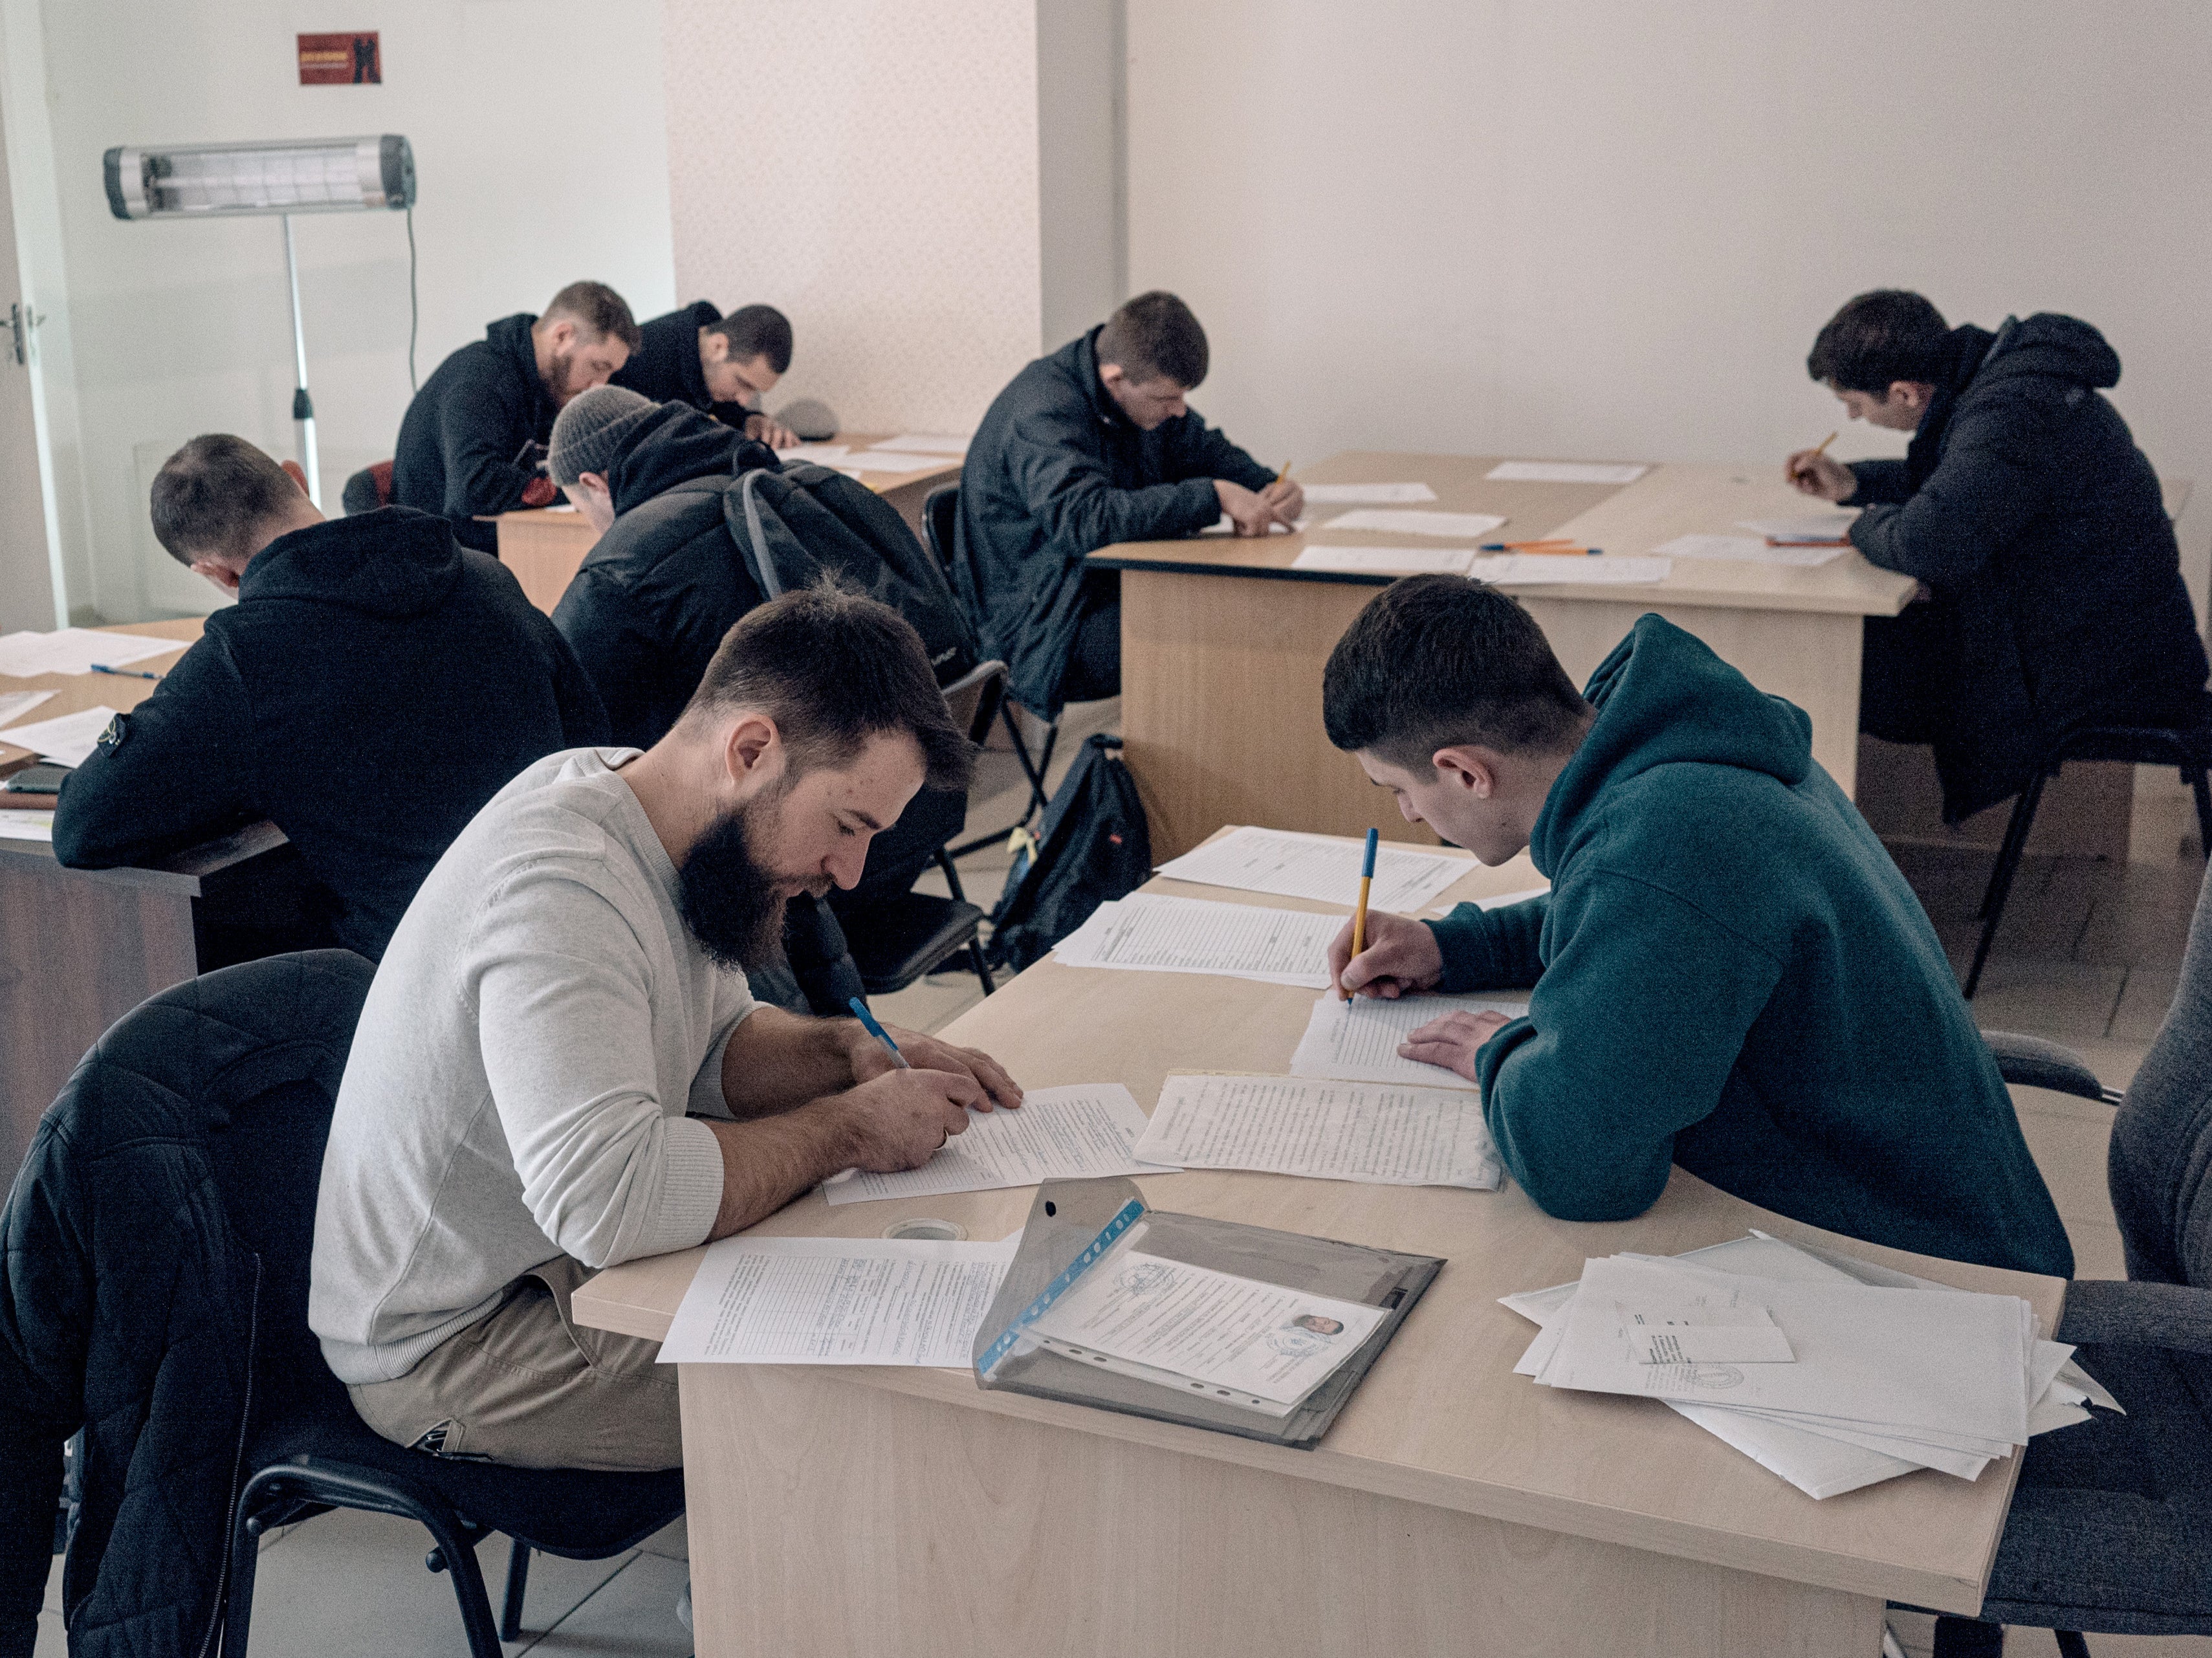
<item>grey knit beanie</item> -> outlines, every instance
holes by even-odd
[[[588,389],[569,400],[559,411],[550,434],[548,463],[551,478],[556,485],[574,485],[585,471],[605,475],[637,428],[659,411],[659,405],[628,388],[608,385]]]

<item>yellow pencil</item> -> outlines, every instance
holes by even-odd
[[[1285,461],[1273,483],[1279,485],[1285,479],[1293,463],[1290,461]]]
[[[1832,431],[1813,452],[1816,455],[1823,454],[1839,435],[1839,430]]]
[[[1379,842],[1379,831],[1371,827],[1367,832],[1358,899],[1353,918],[1352,955],[1354,959],[1364,951],[1370,895]],[[1350,1000],[1350,994],[1340,987],[1341,995],[1345,1000]]]

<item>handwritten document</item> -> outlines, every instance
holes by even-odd
[[[1076,966],[1231,976],[1322,989],[1328,983],[1325,952],[1343,922],[1341,915],[1307,913],[1206,900],[1139,894],[1104,905],[1055,948],[1057,960]]]
[[[1169,1077],[1137,1152],[1139,1156],[1188,1167],[1236,1168],[1381,1185],[1432,1185],[1489,1191],[1499,1186],[1504,1174],[1476,1098],[1466,1090],[1282,1077],[1188,1076]]]
[[[1398,1049],[1415,1029],[1455,1011],[1501,1013],[1511,1019],[1526,1015],[1527,1003],[1466,997],[1421,995],[1390,1000],[1356,997],[1348,1003],[1327,991],[1316,1002],[1291,1064],[1292,1076],[1398,1084],[1425,1088],[1443,1088],[1474,1090],[1477,1085],[1442,1067],[1400,1056]]]
[[[967,1368],[975,1333],[1018,1245],[1018,1234],[996,1243],[896,1240],[735,1236],[709,1247],[664,1339],[659,1362],[923,1365]]]
[[[1419,534],[1459,539],[1479,538],[1509,521],[1503,516],[1481,514],[1443,512],[1413,509],[1361,509],[1331,518],[1323,528]]]
[[[1326,836],[1240,826],[1207,844],[1159,866],[1156,873],[1178,880],[1339,904],[1348,909],[1357,902],[1361,850],[1356,843]],[[1370,898],[1371,906],[1396,913],[1413,913],[1476,867],[1466,858],[1385,844],[1379,847]]]
[[[858,1173],[825,1186],[825,1198],[832,1204],[1031,1186],[1044,1180],[1162,1172],[1138,1162],[1132,1151],[1146,1123],[1144,1112],[1127,1088],[1120,1084],[1096,1084],[1029,1090],[1020,1108],[969,1113],[966,1131],[951,1138],[920,1168],[894,1173]]]

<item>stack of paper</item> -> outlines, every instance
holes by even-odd
[[[1355,844],[1325,836],[1240,826],[1206,845],[1157,867],[1156,873],[1182,881],[1340,904],[1349,909],[1357,902],[1361,852]],[[1378,848],[1370,900],[1372,907],[1399,913],[1413,914],[1474,867],[1465,858],[1384,844]]]
[[[1146,1115],[1125,1086],[1103,1083],[1029,1090],[1018,1108],[969,1112],[967,1130],[947,1142],[929,1161],[917,1168],[894,1173],[854,1172],[829,1183],[823,1190],[830,1204],[1024,1186],[1053,1179],[1173,1172],[1138,1161],[1132,1150],[1146,1126]]]
[[[183,649],[186,642],[131,634],[66,627],[52,632],[20,631],[0,635],[0,675],[23,677],[44,674],[82,674],[94,671],[94,664],[117,667]]]
[[[50,843],[52,838],[55,813],[51,810],[32,810],[9,808],[0,811],[0,839],[27,840]]]
[[[1231,976],[1322,990],[1328,984],[1326,949],[1343,924],[1343,917],[1139,893],[1102,905],[1085,923],[1056,947],[1055,958],[1067,966]]]
[[[1359,484],[1304,484],[1304,500],[1310,504],[1376,505],[1401,505],[1434,502],[1437,497],[1428,485],[1419,482],[1386,482]]]
[[[1497,1189],[1504,1173],[1475,1097],[1460,1090],[1262,1076],[1187,1076],[1169,1077],[1136,1154],[1141,1158],[1171,1162],[1176,1167],[1241,1169],[1373,1184]]]
[[[74,768],[89,759],[102,733],[118,712],[102,704],[47,720],[11,726],[0,732],[0,741],[26,748],[56,764]]]
[[[1504,517],[1482,514],[1370,508],[1340,515],[1326,523],[1324,528],[1417,534],[1457,539],[1477,539],[1509,521]]]
[[[1672,559],[1655,556],[1583,557],[1533,553],[1510,553],[1478,557],[1471,562],[1467,574],[1473,579],[1495,585],[1615,584],[1652,585],[1665,582],[1672,573]]]
[[[1393,1083],[1420,1088],[1474,1090],[1478,1085],[1444,1068],[1401,1056],[1398,1050],[1415,1029],[1455,1012],[1498,1013],[1511,1020],[1527,1015],[1527,1003],[1454,996],[1419,995],[1391,1000],[1355,997],[1348,1001],[1326,991],[1313,1008],[1308,1026],[1290,1065],[1292,1076]]]
[[[1493,467],[1486,476],[1487,480],[1577,484],[1605,484],[1625,485],[1635,481],[1649,469],[1642,464],[1569,463],[1534,461],[1505,461]]]
[[[1504,1303],[1543,1327],[1516,1369],[1547,1387],[1656,1397],[1814,1497],[1826,1497],[1926,1466],[1970,1480],[2035,1433],[2085,1420],[2084,1400],[2111,1399],[2067,1362],[2072,1349],[2040,1339],[2033,1309],[2019,1297],[1972,1294],[1759,1234],[1675,1259],[1628,1255],[1588,1261],[1580,1283],[1505,1298]]]
[[[1838,509],[1790,517],[1738,521],[1740,527],[1767,539],[1780,544],[1823,545],[1845,539],[1859,513],[1855,509]]]
[[[1772,545],[1763,536],[1737,536],[1720,534],[1688,534],[1674,539],[1654,550],[1660,555],[1716,561],[1754,563],[1790,567],[1814,568],[1842,556],[1847,546],[1825,543]]]

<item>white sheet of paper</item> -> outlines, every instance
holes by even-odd
[[[1209,844],[1157,867],[1156,874],[1182,881],[1354,906],[1358,897],[1360,848],[1340,838],[1248,826],[1240,826]],[[1370,905],[1395,913],[1412,914],[1476,867],[1467,859],[1383,843],[1379,845]]]
[[[78,766],[89,758],[100,735],[118,711],[102,704],[46,720],[6,728],[4,741],[28,749],[60,765]]]
[[[1200,534],[1209,536],[1216,535],[1232,536],[1237,533],[1234,520],[1224,514],[1215,523],[1201,530]],[[1295,520],[1291,525],[1286,526],[1279,521],[1272,521],[1267,527],[1269,534],[1285,534],[1304,531],[1310,519],[1303,516]]]
[[[1485,911],[1504,907],[1547,894],[1551,889],[1547,886],[1462,900]],[[1455,905],[1437,907],[1431,913],[1439,917],[1447,916],[1459,905]]]
[[[1437,1186],[1494,1191],[1503,1181],[1503,1172],[1476,1098],[1460,1090],[1288,1077],[1189,1076],[1168,1077],[1136,1155],[1188,1167],[1242,1169],[1379,1185]]]
[[[1316,505],[1402,505],[1433,502],[1437,498],[1431,487],[1422,482],[1387,482],[1357,484],[1304,484],[1303,488],[1306,503]]]
[[[949,463],[954,457],[920,451],[883,450],[879,448],[850,454],[838,465],[856,466],[864,471],[896,474],[942,467]]]
[[[1672,573],[1672,559],[1650,556],[1614,556],[1577,557],[1544,554],[1510,553],[1481,556],[1472,561],[1468,574],[1473,579],[1495,585],[1649,585],[1664,582]]]
[[[995,1243],[901,1240],[733,1236],[710,1245],[671,1324],[658,1362],[820,1364],[888,1364],[968,1368],[975,1332],[1019,1244],[1018,1234]]]
[[[1309,545],[1297,554],[1291,568],[1302,570],[1392,574],[1465,574],[1476,550],[1471,546],[1429,548]]]
[[[775,451],[778,461],[787,463],[809,462],[825,465],[842,462],[850,452],[849,446],[840,444],[802,444],[793,448]]]
[[[55,814],[52,811],[29,810],[10,808],[0,810],[0,839],[52,842]]]
[[[1126,1087],[1117,1084],[1092,1084],[1030,1090],[1018,1109],[969,1112],[968,1126],[919,1168],[895,1173],[861,1173],[826,1185],[823,1193],[830,1204],[1031,1186],[1049,1179],[1166,1172],[1138,1162],[1132,1150],[1146,1125],[1146,1114]]]
[[[1857,509],[1838,509],[1787,517],[1738,521],[1738,527],[1749,530],[1760,536],[1781,540],[1818,541],[1844,539],[1858,515]]]
[[[1801,568],[1816,567],[1842,556],[1849,548],[1838,546],[1771,546],[1763,536],[1738,536],[1722,534],[1690,534],[1678,537],[1654,549],[1657,555],[1724,562],[1738,562]]]
[[[1139,894],[1106,904],[1055,949],[1057,958],[1070,966],[1242,977],[1320,990],[1327,985],[1326,948],[1342,924],[1341,917],[1196,899]]]
[[[78,628],[66,628],[50,632],[19,631],[0,636],[0,676],[25,677],[43,674],[88,674],[95,663],[118,667],[185,648],[188,642]]]
[[[25,715],[51,698],[55,693],[51,691],[27,691],[0,694],[0,727],[3,727]]]
[[[1637,480],[1649,470],[1647,465],[1633,464],[1573,463],[1534,461],[1504,461],[1485,474],[1487,481],[1516,481],[1571,484],[1627,484]]]
[[[904,450],[939,455],[963,455],[969,445],[969,438],[950,435],[908,433],[880,440],[872,447],[879,450]]]
[[[1741,1303],[1723,1308],[1707,1304],[1688,1307],[1674,1304],[1620,1307],[1633,1357],[1641,1364],[1760,1363],[1796,1362],[1790,1344],[1764,1307]]]
[[[1419,534],[1457,539],[1477,539],[1509,521],[1504,517],[1485,514],[1443,512],[1416,509],[1361,509],[1331,518],[1322,528]]]
[[[1385,1316],[1384,1309],[1244,1278],[1132,1249],[1115,1251],[1085,1273],[1028,1329],[1060,1344],[1091,1348],[1150,1368],[1294,1406],[1354,1353]]]
[[[1490,1000],[1471,997],[1419,995],[1389,1000],[1354,997],[1349,1003],[1326,991],[1316,1003],[1290,1066],[1292,1076],[1388,1083],[1425,1088],[1444,1088],[1474,1091],[1477,1085],[1442,1067],[1401,1057],[1396,1051],[1414,1029],[1455,1011],[1503,1013],[1509,1018],[1523,1017],[1528,1009],[1526,1002]]]

